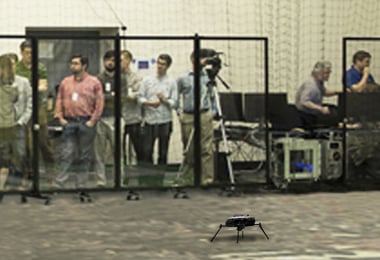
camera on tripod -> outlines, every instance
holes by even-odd
[[[222,52],[216,52],[215,50],[211,49],[201,49],[200,52],[200,57],[202,58],[206,58],[205,62],[206,64],[206,71],[210,80],[210,81],[214,81],[222,66],[221,63],[220,55],[224,53]]]

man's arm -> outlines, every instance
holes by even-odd
[[[329,114],[330,112],[328,106],[319,105],[313,102],[309,101],[306,101],[302,103],[302,106],[308,108],[312,110],[314,110],[318,111],[323,114]]]
[[[98,80],[97,79],[95,85],[94,89],[95,93],[94,99],[95,97],[95,109],[92,115],[91,116],[90,120],[86,122],[86,125],[89,127],[93,127],[99,119],[100,118],[104,108],[104,95],[102,85],[100,81]]]
[[[343,92],[342,90],[332,90],[326,89],[326,91],[324,95],[325,96],[329,97],[332,96],[337,95]]]
[[[63,93],[63,84],[61,83],[58,89],[57,98],[56,96],[55,112],[54,117],[58,119],[61,125],[63,126],[67,124],[67,121],[64,119],[62,107],[63,106],[62,99],[64,98]]]
[[[367,84],[368,79],[370,75],[370,71],[369,67],[365,67],[363,71],[363,75],[361,79],[358,83],[352,85],[351,88],[354,92],[362,92],[366,86]]]

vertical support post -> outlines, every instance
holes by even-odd
[[[200,94],[201,96],[200,72],[201,68],[200,63],[200,39],[198,35],[199,34],[195,34],[194,43],[194,57],[195,61],[194,66],[194,126],[193,124],[194,130],[194,137],[193,141],[194,151],[194,185],[198,187],[200,186],[201,180],[202,171],[201,164],[201,138],[200,115]]]
[[[115,36],[114,42],[115,64],[115,72],[114,76],[115,88],[115,105],[114,109],[115,125],[114,140],[115,138],[114,155],[114,167],[115,177],[114,182],[115,188],[120,188],[121,186],[121,145],[121,124],[120,120],[121,116],[121,107],[122,109],[121,94],[122,94],[121,89],[127,86],[121,86],[121,80],[120,57],[120,45],[121,47],[120,41],[121,41],[119,33]]]

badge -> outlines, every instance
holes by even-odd
[[[105,90],[106,92],[110,92],[111,90],[111,83],[109,82],[108,81],[105,85]]]
[[[78,93],[77,92],[73,92],[72,97],[72,101],[76,102],[78,99]]]

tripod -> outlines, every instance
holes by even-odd
[[[229,188],[225,188],[229,195],[233,195],[231,194],[235,192],[235,183],[233,169],[232,164],[230,158],[230,151],[228,146],[227,139],[226,129],[224,123],[223,115],[220,102],[219,93],[217,87],[216,80],[212,79],[207,83],[207,87],[211,88],[211,89],[215,102],[218,115],[219,122],[218,122],[222,136],[222,141],[225,153],[226,153],[227,168],[229,176],[229,178],[231,186]],[[219,78],[225,87],[229,90],[229,86],[226,83],[221,77],[217,76],[218,80]]]

